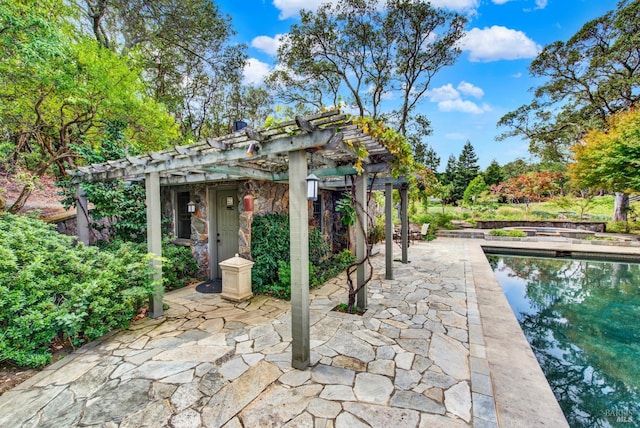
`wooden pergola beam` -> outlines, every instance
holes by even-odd
[[[234,148],[224,151],[205,151],[193,156],[178,157],[174,156],[154,154],[155,158],[164,160],[143,165],[131,165],[127,167],[112,169],[108,169],[100,165],[79,169],[80,174],[76,175],[75,180],[87,182],[108,181],[136,177],[155,172],[165,173],[199,167],[199,168],[238,161],[247,158],[246,148]],[[293,150],[320,149],[329,142],[335,132],[333,129],[320,129],[312,133],[292,137],[288,136],[275,139],[262,144],[262,148],[256,158],[288,153]]]

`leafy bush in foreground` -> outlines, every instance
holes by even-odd
[[[94,247],[75,245],[73,238],[57,233],[53,227],[33,218],[3,214],[0,218],[0,361],[7,361],[23,366],[37,367],[48,363],[51,357],[49,346],[54,339],[68,340],[75,346],[97,338],[114,328],[127,326],[139,307],[148,299],[153,289],[148,257],[136,244],[123,244],[110,251],[101,251]]]

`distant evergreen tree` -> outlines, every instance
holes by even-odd
[[[434,173],[436,173],[440,165],[441,160],[433,148],[427,145],[425,147],[422,163]]]
[[[484,179],[485,183],[489,186],[500,183],[500,182],[504,181],[504,176],[502,170],[502,168],[494,158],[487,168],[484,173]]]
[[[455,169],[455,174],[452,181],[453,189],[451,197],[453,201],[457,201],[463,198],[464,192],[471,181],[479,175],[480,168],[478,164],[478,158],[472,145],[468,140],[464,146],[462,151],[458,158]]]
[[[452,153],[448,159],[447,164],[445,170],[440,179],[441,183],[445,185],[453,184],[454,178],[456,174],[456,170],[457,162],[455,157]]]

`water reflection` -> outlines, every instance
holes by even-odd
[[[521,326],[571,426],[576,427],[640,426],[640,265],[634,264],[579,260],[534,258],[518,256],[488,256],[490,263]]]

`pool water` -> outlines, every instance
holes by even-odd
[[[640,264],[515,256],[488,255],[489,262],[508,300],[571,427],[640,427]]]

